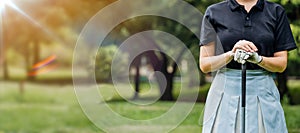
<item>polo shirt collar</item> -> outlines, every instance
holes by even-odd
[[[243,5],[240,5],[240,4],[235,1],[237,0],[228,0],[228,3],[230,7],[232,10],[233,11],[237,9]],[[263,10],[264,6],[264,4],[265,0],[258,0],[258,1],[254,7],[255,7],[261,11]]]

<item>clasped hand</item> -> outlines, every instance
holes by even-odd
[[[261,56],[257,53],[258,49],[256,47],[252,42],[244,40],[240,40],[242,41],[237,42],[232,50],[232,53],[234,53],[234,60],[238,62],[239,63],[243,64],[247,62],[247,61],[255,64],[259,64],[262,60],[262,56]]]

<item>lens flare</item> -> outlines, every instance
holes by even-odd
[[[54,69],[59,65],[55,63],[52,62],[55,62],[56,58],[56,55],[52,55],[47,58],[37,63],[32,66],[32,71],[27,74],[30,76],[36,76],[41,74],[46,73]]]
[[[2,10],[5,6],[6,5],[12,4],[11,3],[11,1],[9,0],[1,0],[0,3],[0,8],[1,12]]]
[[[33,65],[32,69],[35,70],[36,70],[49,64],[50,64],[55,61],[56,57],[56,55],[53,55],[49,57],[42,61],[37,63],[34,65]]]

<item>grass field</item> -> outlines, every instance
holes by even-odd
[[[103,132],[86,118],[77,101],[72,85],[49,85],[41,84],[25,83],[25,93],[20,95],[19,88],[19,84],[15,82],[0,82],[1,87],[0,90],[0,133],[41,133],[84,133]],[[124,116],[132,118],[144,119],[162,114],[168,110],[174,103],[172,102],[159,102],[152,106],[154,108],[137,108],[131,104],[123,101],[116,101],[108,103],[110,107]],[[198,124],[198,120],[204,104],[197,103],[188,117],[177,128],[172,131],[174,133],[180,133],[184,132],[189,133],[200,133],[201,128]],[[284,104],[283,106],[285,111],[288,129],[292,133],[300,133],[300,106],[291,106]],[[136,127],[124,127],[124,129],[119,129],[124,132],[129,129],[133,130],[137,129],[141,132],[149,131],[149,129],[158,128],[163,125],[159,123],[153,123],[153,125]],[[105,85],[104,89],[111,89],[113,85]]]

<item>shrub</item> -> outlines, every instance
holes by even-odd
[[[120,50],[119,52],[117,46],[113,45],[109,45],[111,46],[101,47],[98,51],[98,52],[96,56],[93,60],[95,63],[95,69],[93,72],[91,65],[88,71],[92,75],[94,74],[97,81],[104,82],[110,82],[112,78],[112,74],[111,72],[113,71],[118,74],[117,77],[121,77],[126,76],[125,73],[125,66],[128,65],[128,58],[127,54],[123,53]],[[115,67],[112,67],[112,63],[114,66]],[[119,56],[114,56],[117,55]],[[114,61],[114,65],[113,63],[113,62]],[[121,57],[120,55],[121,53]]]
[[[200,102],[205,102],[207,97],[208,92],[211,84],[208,83],[200,87],[197,101]]]
[[[295,105],[299,105],[300,103],[300,85],[299,81],[295,81],[297,80],[293,81],[289,81],[289,91],[291,96],[290,98],[291,104]]]

